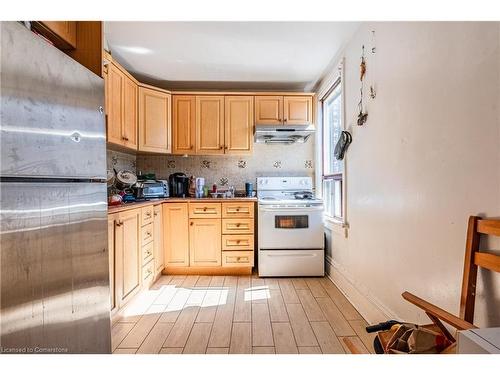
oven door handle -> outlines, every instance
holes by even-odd
[[[259,211],[266,212],[272,212],[283,211],[296,212],[300,211],[301,212],[312,212],[323,211],[323,206],[302,207],[275,207],[265,208],[261,206],[260,205],[259,210]]]
[[[316,254],[268,254],[267,257],[315,257],[318,255]]]

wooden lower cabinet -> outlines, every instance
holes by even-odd
[[[155,205],[153,209],[154,213],[153,224],[154,228],[153,229],[154,236],[153,243],[155,271],[154,270],[155,275],[160,274],[164,267],[163,234],[162,209],[162,205]]]
[[[115,242],[114,238],[115,234],[115,215],[110,215],[108,218],[108,244],[109,266],[109,277],[110,299],[110,304],[111,312],[115,310],[117,306],[115,298]]]
[[[167,203],[162,205],[163,235],[165,257],[164,261],[166,266],[170,266],[185,267],[189,266],[189,234],[188,203]]]
[[[190,219],[189,230],[190,265],[191,266],[221,266],[221,219]]]
[[[142,276],[141,271],[142,258],[139,235],[140,231],[140,218],[141,212],[139,208],[133,210],[125,211],[118,214],[114,222],[115,232],[114,238],[115,242],[115,294],[116,302],[120,308],[140,289]]]
[[[254,263],[254,202],[237,201],[225,202],[205,202],[193,200],[188,203],[163,203],[163,218],[165,258],[165,274],[250,274]],[[188,227],[188,233],[184,232]]]

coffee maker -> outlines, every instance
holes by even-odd
[[[185,198],[188,196],[189,186],[189,179],[186,174],[179,172],[169,175],[170,195],[172,197],[178,197]]]

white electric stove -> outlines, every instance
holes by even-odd
[[[258,177],[257,182],[258,214],[258,227],[259,231],[258,244],[258,268],[259,276],[324,276],[324,242],[323,219],[323,201],[314,197],[311,177]]]

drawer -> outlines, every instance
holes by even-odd
[[[222,234],[250,234],[254,233],[254,219],[252,218],[247,219],[243,218],[239,218],[235,219],[222,219]]]
[[[144,266],[143,265],[142,272],[142,282],[144,286],[148,286],[152,283],[154,276],[154,261],[151,261]]]
[[[222,251],[222,266],[227,267],[254,267],[254,251]]]
[[[150,206],[149,206],[141,208],[141,226],[143,226],[145,225],[153,222],[153,214],[154,210],[152,205]]]
[[[153,244],[154,244],[152,241],[142,247],[142,265],[144,265],[146,264],[153,259],[154,255],[154,251]]]
[[[254,234],[248,235],[222,235],[222,250],[254,250]]]
[[[254,202],[233,202],[231,203],[222,203],[222,218],[254,218]]]
[[[197,203],[189,203],[189,218],[221,218],[221,203],[201,203],[195,202]]]
[[[149,223],[151,224],[147,224],[141,228],[141,245],[143,246],[147,244],[153,240],[153,223]]]

